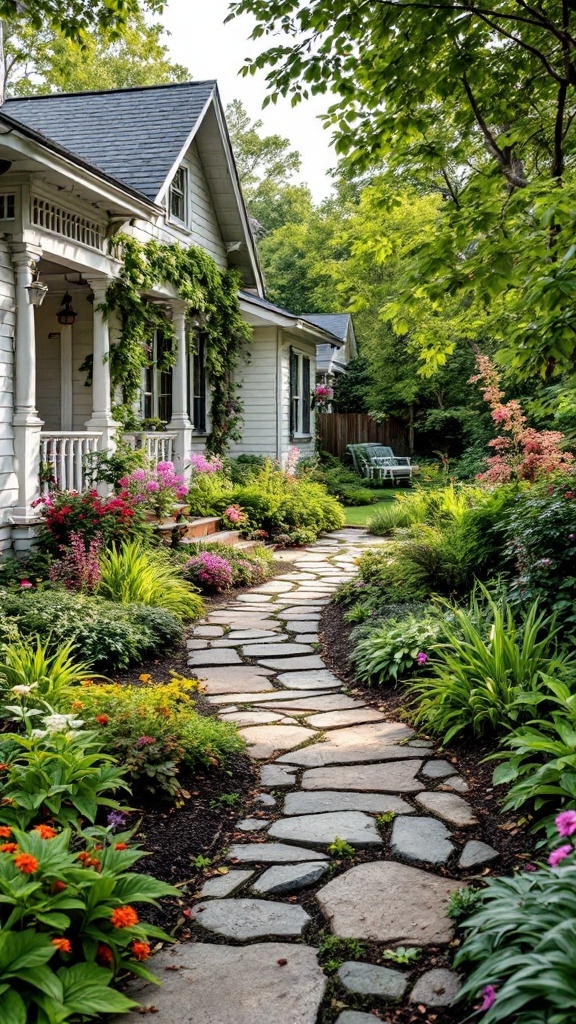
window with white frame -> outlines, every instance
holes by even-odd
[[[207,433],[207,380],[206,357],[206,337],[197,330],[192,339],[189,382],[189,415],[195,432],[202,434]]]
[[[180,166],[175,174],[169,189],[168,202],[168,207],[170,218],[184,225],[188,225],[188,172],[186,167]]]
[[[292,436],[308,436],[311,431],[311,358],[291,347],[290,352],[290,432]]]
[[[153,338],[148,346],[148,365],[143,372],[143,380],[141,404],[141,416],[143,420],[158,419],[166,424],[172,419],[172,367],[166,365],[166,358],[171,350],[171,340],[166,338],[161,331],[156,331]]]

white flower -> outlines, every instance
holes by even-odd
[[[66,715],[56,713],[44,718],[45,729],[50,733],[63,732],[70,730],[81,728],[84,724],[83,720],[76,719],[73,715]]]
[[[25,696],[29,694],[32,690],[38,687],[38,683],[37,682],[27,685],[17,685],[11,688],[11,692],[19,696]]]

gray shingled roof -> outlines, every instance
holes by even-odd
[[[328,316],[304,315],[296,314],[276,305],[270,301],[266,299],[249,292],[241,291],[241,297],[263,308],[288,317],[301,320],[315,327],[319,327],[327,333],[332,335],[336,339],[340,341],[342,340],[334,331],[331,327],[322,325],[321,320],[339,319],[337,318]],[[344,315],[349,320],[349,314]]]
[[[346,341],[351,317],[350,314],[303,314],[303,318],[319,327],[338,338],[342,341]]]
[[[26,98],[7,99],[2,110],[12,118],[80,157],[96,169],[122,182],[152,201],[156,199],[171,169],[216,87],[216,81],[203,81],[169,85],[94,92],[59,94]]]

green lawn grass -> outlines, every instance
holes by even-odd
[[[379,498],[378,502],[370,505],[351,507],[345,507],[346,525],[355,526],[366,526],[368,520],[372,518],[374,514],[394,500],[395,489],[390,488],[388,489],[374,489],[374,494]]]

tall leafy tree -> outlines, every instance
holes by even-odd
[[[415,292],[424,288],[432,302],[448,292],[471,289],[486,306],[501,300],[499,334],[504,357],[517,372],[550,377],[576,368],[576,186],[574,168],[576,153],[576,31],[574,5],[568,0],[364,0],[236,0],[231,17],[248,11],[256,18],[255,36],[273,36],[272,45],[245,70],[266,68],[271,97],[290,94],[294,102],[310,93],[333,91],[334,98],[328,117],[337,149],[357,171],[384,163],[388,172],[444,196],[432,234],[421,246],[417,275],[404,290],[406,305],[414,302]]]
[[[171,62],[167,47],[163,41],[164,29],[160,24],[149,24],[141,13],[137,13],[124,26],[120,35],[112,38],[105,32],[95,31],[80,45],[62,32],[48,28],[38,31],[28,26],[9,30],[5,38],[4,54],[5,80],[10,95],[24,95],[62,91],[77,91],[128,87],[188,80],[191,76],[187,68]]]
[[[278,134],[266,135],[262,133],[263,125],[262,120],[252,121],[240,100],[234,100],[227,106],[226,115],[239,173],[250,213],[254,221],[258,235],[262,236],[288,223],[296,223],[306,217],[312,210],[311,194],[306,186],[293,180],[301,168],[301,156],[299,152],[291,148],[290,140]]]

